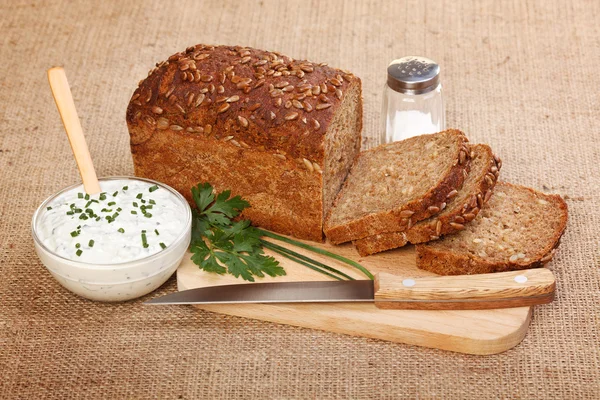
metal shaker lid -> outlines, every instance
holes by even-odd
[[[431,60],[424,57],[414,56],[408,56],[392,61],[389,65],[387,69],[388,76],[387,81],[388,86],[395,91],[405,93],[419,94],[427,92],[436,88],[439,82],[440,68],[438,64]]]

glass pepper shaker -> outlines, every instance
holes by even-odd
[[[409,56],[392,61],[387,68],[387,81],[384,87],[382,116],[383,122],[383,129],[381,137],[381,143],[388,143],[423,134],[439,132],[445,129],[445,109],[442,94],[442,86],[440,80],[440,68],[438,64],[428,58],[413,56]]]

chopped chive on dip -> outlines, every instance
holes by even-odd
[[[38,228],[40,235],[55,253],[63,257],[87,263],[107,264],[125,262],[148,256],[169,248],[182,227],[187,205],[167,190],[155,191],[163,187],[159,184],[121,179],[101,182],[103,192],[87,195],[81,186],[54,198],[43,206]]]

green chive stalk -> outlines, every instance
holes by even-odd
[[[310,263],[306,262],[287,253],[273,248],[266,244],[263,245],[272,250],[276,253],[293,261],[297,263],[305,266],[313,270],[323,274],[331,277],[337,280],[344,280],[340,277],[326,271]]]
[[[276,234],[272,232],[257,228],[260,233],[264,236],[291,244],[311,251],[319,254],[324,255],[337,260],[345,263],[359,270],[367,276],[371,280],[375,279],[374,278],[373,274],[367,269],[360,264],[354,261],[342,256],[317,247],[309,245],[299,241],[283,236]]]
[[[315,260],[286,248],[278,245],[274,243],[261,239],[263,246],[271,249],[286,253],[290,255],[310,263],[316,266],[320,267],[337,274],[349,280],[355,280],[354,278],[334,268]]]

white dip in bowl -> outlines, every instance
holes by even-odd
[[[168,186],[151,180],[128,177],[100,178],[101,193],[87,196],[81,185],[72,186],[47,199],[35,212],[32,223],[32,233],[37,254],[50,272],[64,287],[79,295],[93,300],[108,301],[121,301],[140,297],[154,290],[165,282],[177,268],[189,246],[191,235],[191,209],[183,196]]]

